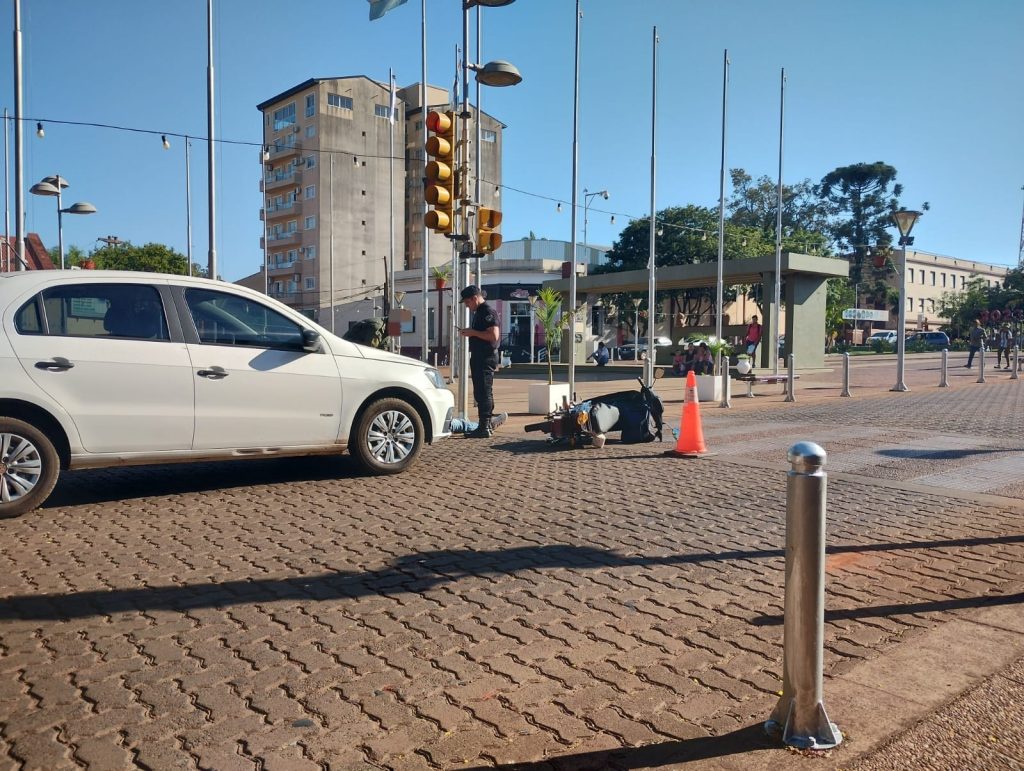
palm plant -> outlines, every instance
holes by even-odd
[[[549,377],[548,382],[550,386],[553,382],[553,373],[552,362],[554,345],[563,331],[568,328],[575,314],[567,311],[562,312],[562,298],[559,292],[549,287],[542,287],[537,294],[537,300],[535,311],[536,318],[544,330],[547,353],[548,373]]]

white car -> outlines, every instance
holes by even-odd
[[[895,345],[897,341],[897,330],[880,330],[872,333],[867,340],[866,344],[870,345],[876,341],[883,342],[888,344]]]
[[[448,436],[455,401],[438,371],[418,361],[342,340],[286,306],[241,286],[208,280],[151,273],[47,270],[0,274],[0,518],[16,516],[41,505],[51,493],[61,469],[221,459],[351,453],[372,474],[398,473],[409,466],[425,444]]]

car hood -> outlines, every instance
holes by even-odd
[[[419,360],[404,355],[396,354],[369,346],[352,343],[352,347],[364,358],[376,361],[398,364],[416,366],[420,368],[429,368],[431,366]]]

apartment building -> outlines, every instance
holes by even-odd
[[[1010,268],[907,249],[906,276],[906,316],[908,327],[915,327],[927,322],[933,329],[949,321],[939,314],[940,299],[944,293],[964,291],[968,281],[978,277],[988,286],[997,286],[1004,281]],[[888,283],[899,288],[898,278],[893,271],[887,274]],[[896,251],[891,258],[898,263],[900,252]]]
[[[259,244],[266,249],[268,294],[343,334],[350,323],[382,309],[386,280],[392,258],[396,272],[422,267],[425,248],[422,235],[424,152],[422,138],[424,114],[417,84],[396,90],[393,123],[390,85],[362,76],[309,79],[259,104],[265,146],[260,187],[265,202],[259,214],[266,230]],[[483,113],[481,129],[481,204],[493,207],[501,182],[501,123]],[[451,260],[451,244],[443,235],[430,233],[429,265],[445,264]],[[443,88],[427,87],[427,109],[449,109],[449,95]],[[263,290],[262,269],[238,282]]]

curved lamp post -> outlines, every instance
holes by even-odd
[[[906,304],[906,281],[907,251],[906,247],[913,244],[913,239],[910,234],[917,220],[921,216],[921,212],[912,210],[901,210],[893,214],[893,220],[900,232],[901,260],[897,339],[897,376],[895,386],[890,390],[896,392],[905,392],[909,390],[904,381],[905,346]]]
[[[602,196],[605,200],[609,200],[609,193],[607,189],[595,192],[588,192],[586,188],[583,190],[585,202],[584,209],[584,221],[583,226],[584,234],[583,245],[585,249],[588,243],[587,236],[588,214],[588,209],[592,198],[598,196]]]
[[[462,87],[461,114],[463,118],[461,129],[461,141],[464,148],[464,159],[469,157],[471,142],[469,134],[469,71],[475,72],[476,81],[482,85],[497,87],[514,86],[522,81],[522,77],[515,65],[503,60],[496,60],[483,64],[469,62],[469,18],[471,9],[477,7],[499,7],[511,4],[515,0],[460,0],[463,12],[462,39]],[[468,338],[462,338],[458,354],[459,390],[458,397],[459,413],[463,418],[467,417],[469,402],[467,378],[469,358]],[[461,225],[462,229],[459,239],[468,255],[472,250],[473,235],[470,226],[470,217],[463,216]],[[463,260],[457,274],[453,277],[456,287],[465,287],[468,282],[468,260]],[[469,327],[468,309],[463,309],[463,326]],[[463,165],[468,179],[468,162],[464,161]],[[471,195],[465,187],[467,198]],[[475,207],[481,202],[473,201]]]
[[[63,213],[83,215],[96,213],[97,209],[91,204],[86,202],[77,202],[66,208],[62,208],[62,190],[70,185],[64,178],[58,175],[53,175],[45,178],[31,187],[29,192],[36,195],[53,196],[57,198],[58,236],[60,260],[60,268],[65,270],[65,255],[63,242],[62,217]]]

